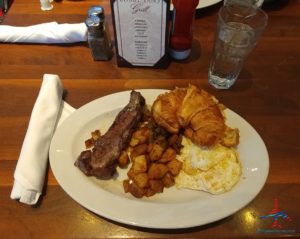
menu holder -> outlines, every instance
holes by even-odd
[[[169,41],[169,16],[170,0],[157,0],[145,1],[111,0],[112,17],[113,21],[115,39],[117,62],[118,66],[123,67],[142,67],[165,68],[169,65],[168,47]]]

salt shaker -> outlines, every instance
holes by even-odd
[[[105,15],[104,8],[100,6],[94,6],[90,7],[88,11],[88,15],[89,17],[91,16],[95,16],[99,17],[99,18],[104,20],[104,24],[103,26],[107,36],[107,38],[109,42],[109,45],[112,49],[112,44],[109,30],[107,22],[105,20]]]
[[[89,8],[88,12],[88,16],[96,16],[100,18],[104,18],[104,11],[103,7],[99,6],[93,6]]]
[[[86,19],[85,23],[88,29],[88,44],[92,52],[93,57],[95,61],[102,60],[110,60],[112,56],[112,52],[107,34],[105,30],[104,23],[104,17],[93,16],[90,16]]]

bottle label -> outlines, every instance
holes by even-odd
[[[131,64],[137,66],[153,66],[166,54],[165,50],[166,38],[167,16],[167,2],[160,0],[116,0],[113,4],[115,28],[118,48],[118,54]]]

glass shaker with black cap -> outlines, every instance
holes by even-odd
[[[89,9],[88,13],[88,17],[85,22],[86,25],[88,29],[88,42],[90,49],[91,49],[94,60],[110,60],[112,56],[112,52],[110,39],[105,26],[105,20],[104,9],[100,6],[94,6]]]

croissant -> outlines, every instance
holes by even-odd
[[[177,110],[180,106],[186,94],[186,89],[184,88],[176,88],[175,90],[159,95],[157,99],[153,103],[151,111],[152,111],[152,115],[157,124],[163,127],[168,131],[171,133],[178,133],[181,127],[177,118]]]
[[[160,95],[154,102],[152,106],[152,115],[157,124],[163,127],[171,133],[178,133],[182,128],[184,131],[184,135],[193,141],[197,145],[210,147],[218,143],[220,143],[226,146],[226,144],[233,146],[238,143],[238,130],[233,130],[225,125],[225,118],[222,111],[224,107],[217,101],[217,99],[205,91],[200,89],[193,85],[189,85],[189,88],[177,88],[174,90]]]
[[[199,112],[217,103],[213,97],[203,90],[198,89],[195,85],[191,85],[186,89],[186,94],[177,112],[177,117],[179,122],[182,127],[186,127],[189,123],[192,118]]]
[[[211,146],[217,143],[217,141],[223,137],[225,129],[225,122],[224,118],[217,105],[212,105],[214,106],[210,106],[194,115],[190,121],[188,127],[185,131],[185,135],[193,140],[197,144],[204,146]],[[188,131],[187,133],[187,129],[189,129]]]

